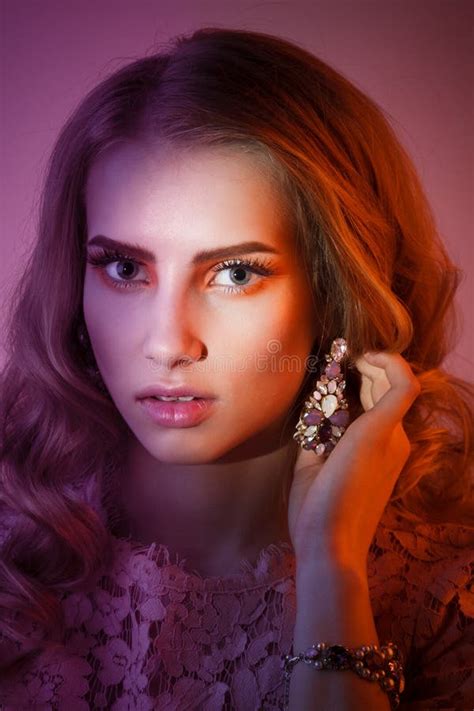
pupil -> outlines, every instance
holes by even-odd
[[[120,276],[125,276],[125,277],[133,275],[129,272],[133,272],[134,266],[132,262],[128,261],[126,262],[120,262],[119,265],[119,272]],[[128,264],[128,268],[127,270],[127,266]]]
[[[243,274],[243,277],[241,278],[245,278],[246,269],[243,267],[236,267],[233,271],[232,273],[234,278],[235,278],[238,280],[239,280],[239,276],[235,277],[236,273],[238,275],[239,273]]]

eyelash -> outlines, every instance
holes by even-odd
[[[274,272],[269,262],[255,258],[247,259],[235,259],[225,260],[212,268],[215,273],[238,266],[242,267],[262,276],[271,276]],[[95,268],[103,269],[109,264],[115,262],[130,262],[136,265],[145,266],[143,263],[116,250],[110,250],[102,247],[99,252],[89,253],[87,257],[87,262]],[[224,293],[229,293],[244,294],[255,285],[247,285],[232,287],[223,287]],[[113,287],[121,289],[124,288],[136,288],[133,282],[119,281],[108,277]]]

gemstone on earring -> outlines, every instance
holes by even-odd
[[[338,405],[338,401],[336,396],[332,395],[326,395],[321,402],[321,408],[323,412],[325,417],[328,418],[334,413]]]
[[[310,412],[305,414],[304,417],[304,423],[308,425],[318,425],[322,422],[323,416],[321,412],[317,410],[313,410]]]
[[[347,351],[347,344],[344,338],[337,338],[332,342],[330,353],[333,359],[338,362],[342,360],[345,355]]]
[[[330,438],[332,434],[332,426],[330,422],[324,422],[320,427],[318,433],[321,442],[327,442]]]
[[[340,409],[335,412],[329,416],[329,419],[332,424],[340,427],[344,427],[348,425],[349,419],[349,411],[346,409]]]
[[[346,339],[340,338],[332,342],[330,354],[325,354],[324,359],[326,364],[316,383],[314,391],[307,398],[293,437],[302,448],[315,451],[318,456],[333,450],[344,432],[349,420],[348,406],[343,394],[346,384],[341,373],[341,367],[339,363],[347,351]]]
[[[335,378],[341,373],[341,369],[338,363],[336,362],[332,362],[326,366],[325,372],[329,379],[330,378]]]

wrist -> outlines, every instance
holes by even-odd
[[[317,541],[313,542],[311,546],[307,546],[302,550],[295,549],[296,564],[297,566],[296,573],[305,576],[312,570],[318,570],[331,575],[335,575],[340,571],[342,575],[354,576],[355,579],[359,575],[362,579],[366,576],[368,552],[364,555],[363,551],[359,551],[353,546],[349,546],[339,541],[331,540],[330,542],[322,536]]]
[[[371,607],[367,576],[358,569],[337,567],[333,563],[300,568],[296,578],[296,614],[294,635],[296,644],[302,645],[320,641],[350,645],[369,644],[377,644],[378,640]]]

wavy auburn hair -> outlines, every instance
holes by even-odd
[[[416,373],[423,389],[403,421],[413,448],[390,500],[409,521],[457,521],[474,527],[472,503],[472,384],[446,372],[441,365],[458,338],[453,300],[462,272],[451,261],[436,230],[434,219],[414,168],[380,108],[350,81],[311,53],[277,36],[243,30],[203,28],[188,36],[179,36],[161,51],[135,60],[113,73],[87,94],[62,128],[50,158],[42,191],[36,244],[12,299],[8,322],[7,361],[1,376],[1,514],[5,531],[0,564],[0,609],[5,646],[0,659],[5,670],[16,640],[24,641],[25,624],[48,631],[43,644],[61,637],[63,626],[60,603],[61,593],[82,589],[108,560],[114,512],[107,493],[113,489],[112,473],[124,454],[120,449],[128,430],[112,401],[96,388],[85,372],[84,356],[77,339],[77,326],[83,322],[82,304],[86,237],[85,185],[91,165],[108,148],[131,141],[143,141],[152,146],[165,141],[180,148],[223,146],[246,151],[261,160],[281,189],[282,202],[292,221],[296,243],[307,265],[315,300],[324,312],[324,331],[317,351],[327,352],[332,338],[344,335],[354,360],[367,350],[400,352]],[[356,372],[347,381],[357,393]],[[299,392],[294,412],[303,404]],[[92,492],[101,491],[98,505]]]

